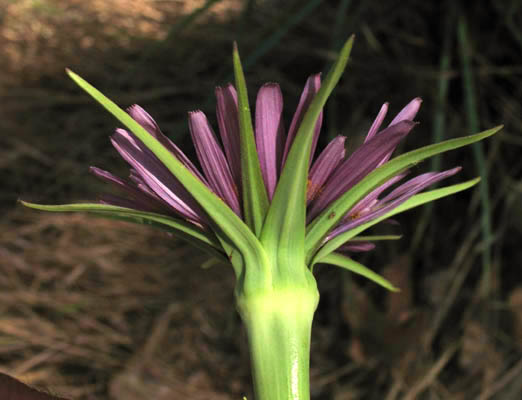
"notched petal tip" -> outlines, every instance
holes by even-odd
[[[236,90],[234,84],[230,82],[229,82],[223,86],[216,86],[215,89],[215,95],[218,96],[224,92],[224,91],[228,91],[232,90],[235,94],[236,92]]]
[[[147,111],[137,104],[133,104],[126,109],[127,112],[130,116],[147,130],[152,129],[153,131],[152,133],[158,132],[160,130],[159,127],[154,119]]]

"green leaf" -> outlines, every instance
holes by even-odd
[[[126,222],[136,224],[147,225],[171,233],[173,236],[185,241],[196,248],[205,252],[214,260],[218,259],[222,262],[228,262],[229,260],[223,249],[219,250],[188,235],[184,235],[177,230],[151,220],[142,219],[141,217],[132,216],[125,214],[112,214],[105,212],[93,212],[89,214],[94,217]]]
[[[308,259],[310,259],[329,231],[338,224],[345,214],[359,201],[374,189],[399,173],[415,165],[421,161],[434,155],[465,146],[491,136],[500,130],[503,126],[502,125],[474,135],[445,141],[440,143],[430,145],[404,154],[386,163],[369,174],[356,185],[345,193],[328,207],[316,218],[312,222],[309,227],[306,237],[306,252]]]
[[[280,265],[284,268],[292,267],[299,268],[304,264],[304,245],[306,218],[306,192],[310,154],[315,124],[324,105],[340,78],[346,66],[352,48],[354,36],[352,36],[343,47],[337,60],[331,69],[303,118],[289,153],[270,206],[264,227],[261,236],[261,241],[270,256],[277,255],[277,260],[272,260],[276,265]],[[295,277],[298,271],[280,271]],[[303,257],[302,261],[296,257]]]
[[[175,233],[180,237],[186,240],[193,242],[197,241],[218,250],[222,250],[222,248],[212,232],[205,232],[193,224],[180,219],[170,217],[163,215],[150,212],[141,211],[128,208],[97,203],[83,203],[56,205],[45,205],[30,203],[31,202],[20,201],[24,206],[35,209],[54,212],[82,212],[95,213],[103,216],[131,220],[136,223],[145,224],[160,225],[164,227],[169,231]]]
[[[364,277],[370,280],[391,291],[396,292],[401,290],[392,285],[393,284],[380,275],[371,270],[363,265],[355,261],[348,257],[341,255],[337,253],[332,253],[327,256],[321,260],[321,263],[325,263],[334,265],[348,270]]]
[[[262,174],[255,141],[247,90],[245,79],[236,43],[234,43],[233,59],[235,79],[238,95],[238,103],[240,135],[241,167],[243,208],[246,222],[249,227],[253,230],[257,237],[260,235],[269,205],[268,197]]]
[[[388,213],[374,220],[368,222],[341,234],[331,239],[322,246],[313,259],[312,265],[317,262],[321,262],[326,257],[349,240],[354,240],[357,235],[374,225],[393,216],[408,210],[438,199],[454,194],[472,187],[480,181],[480,177],[465,182],[422,193],[415,195]]]
[[[258,272],[263,276],[264,272],[253,270],[256,266],[264,269],[265,265],[259,261],[265,258],[264,251],[256,237],[252,232],[234,212],[217,196],[182,164],[178,159],[155,138],[151,135],[128,114],[86,81],[70,70],[66,71],[77,84],[97,101],[133,133],[168,169],[183,185],[206,212],[222,233],[241,253],[245,260],[245,264],[252,266],[252,275]]]

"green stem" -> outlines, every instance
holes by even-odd
[[[256,400],[310,400],[309,378],[310,335],[313,317],[319,298],[317,288],[307,288],[297,288],[279,289],[254,295],[247,298],[238,298],[238,308],[247,328],[250,350]]]

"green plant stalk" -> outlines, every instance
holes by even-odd
[[[310,340],[313,316],[319,300],[319,294],[314,280],[312,285],[305,287],[298,287],[278,288],[267,292],[263,292],[247,298],[239,297],[237,302],[239,311],[246,326],[248,336],[256,400],[310,400],[309,375]]]

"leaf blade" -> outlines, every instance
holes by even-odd
[[[363,265],[355,261],[348,257],[341,255],[337,253],[331,253],[320,261],[321,263],[325,263],[337,266],[345,269],[362,276],[393,292],[397,292],[401,290],[396,287],[390,282],[380,275]]]
[[[140,211],[128,208],[98,203],[78,203],[54,205],[45,205],[28,202],[20,200],[20,203],[29,208],[45,211],[54,212],[81,212],[105,214],[111,214],[115,216],[127,216],[135,218],[140,218],[144,220],[167,226],[180,233],[185,237],[188,236],[205,244],[219,250],[221,246],[217,240],[211,233],[206,234],[194,225],[181,219],[177,219],[150,212]]]
[[[261,240],[269,255],[277,254],[277,262],[286,266],[294,264],[299,267],[305,260],[296,260],[296,257],[304,256],[304,244],[306,217],[306,189],[311,148],[316,121],[329,96],[338,82],[346,66],[353,44],[354,36],[352,35],[344,45],[336,62],[329,72],[304,117],[295,138],[287,158],[268,212],[261,236]],[[298,271],[280,271],[284,273],[294,274]]]
[[[256,146],[246,83],[236,42],[234,43],[233,60],[235,80],[238,94],[239,125],[240,131],[241,173],[242,184],[243,206],[246,224],[254,231],[257,237],[261,232],[262,228],[269,205],[268,196],[262,175],[261,168]]]

